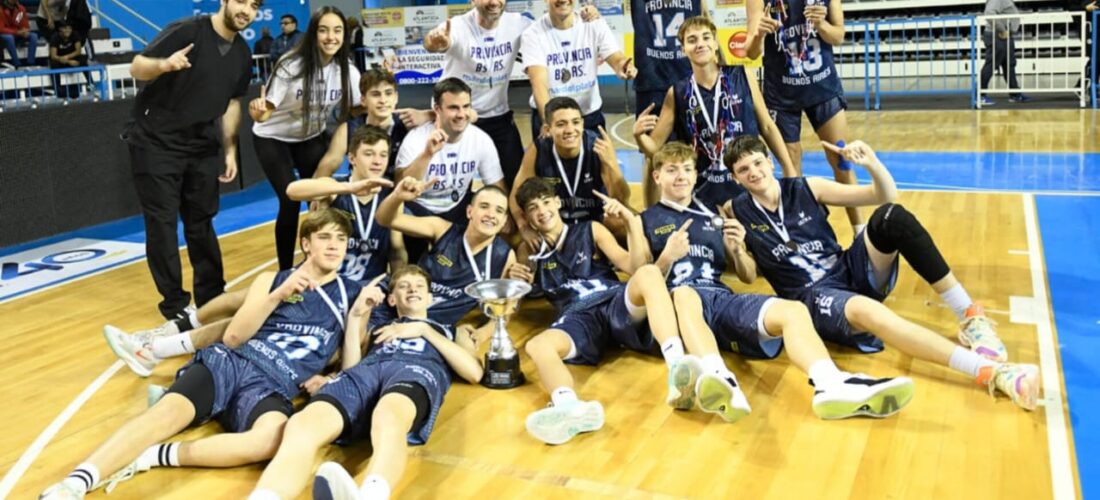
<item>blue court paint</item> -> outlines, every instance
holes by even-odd
[[[1100,153],[982,153],[958,152],[878,152],[879,159],[889,168],[900,188],[942,190],[984,190],[1028,192],[1100,192]],[[642,170],[642,155],[636,151],[619,151],[618,156],[628,182],[641,182]],[[805,175],[832,177],[832,172],[822,152],[807,152],[802,159]],[[860,166],[853,166],[861,183],[870,182],[868,174]]]
[[[221,198],[221,208],[214,221],[215,231],[221,235],[273,220],[278,208],[278,203],[269,184],[261,181],[242,191],[226,195]],[[137,242],[145,242],[144,226],[141,216],[134,216],[26,243],[0,248],[0,257],[73,238],[83,238]],[[182,235],[182,222],[177,229],[180,246],[185,244]]]
[[[1097,292],[1100,288],[1100,197],[1035,196],[1036,205],[1060,353],[1083,498],[1100,498],[1100,447],[1100,421],[1095,417],[1100,408],[1100,368],[1095,359],[1100,350],[1100,296]]]

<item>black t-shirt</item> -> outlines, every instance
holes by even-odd
[[[56,49],[56,56],[64,56],[72,53],[76,51],[76,44],[80,41],[76,35],[74,34],[67,39],[62,38],[59,33],[54,33],[49,41],[49,47]]]
[[[193,43],[195,47],[187,54],[192,67],[180,71],[165,73],[144,85],[137,95],[132,115],[133,122],[128,125],[128,141],[137,147],[161,149],[165,152],[184,154],[214,154],[220,146],[219,132],[214,122],[224,114],[230,100],[244,96],[247,91],[251,75],[251,52],[242,37],[238,34],[230,43],[214,31],[210,16],[198,16],[177,21],[167,26],[142,52],[143,57],[165,58]]]

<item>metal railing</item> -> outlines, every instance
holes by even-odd
[[[107,94],[108,88],[105,66],[100,65],[50,69],[37,69],[15,72],[0,73],[0,112],[21,107],[36,108],[41,104],[56,104],[65,105],[77,101],[97,101]]]
[[[875,109],[881,109],[882,96],[921,95],[973,94],[974,82],[975,46],[973,36],[975,21],[972,16],[946,16],[933,18],[920,18],[876,21],[873,25],[873,36],[865,40],[873,56]]]
[[[1061,93],[1075,93],[1082,108],[1087,104],[1087,86],[1085,16],[1083,12],[1045,12],[1040,13],[986,16],[976,16],[976,23],[982,27],[982,40],[984,47],[984,62],[980,72],[982,81],[976,87],[976,107],[980,108],[988,95],[1007,94],[1019,100],[1024,93],[1040,94]],[[1000,80],[992,77],[995,69],[1000,71],[1007,85],[1000,85]]]

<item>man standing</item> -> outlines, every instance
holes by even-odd
[[[223,0],[220,10],[212,16],[198,16],[171,23],[131,63],[130,74],[145,85],[136,97],[132,117],[121,136],[129,145],[133,175],[144,217],[148,263],[159,293],[164,297],[159,306],[162,316],[171,319],[183,314],[192,298],[182,287],[182,270],[177,248],[176,220],[181,217],[194,277],[195,303],[200,306],[222,293],[225,285],[220,250],[212,222],[219,206],[219,182],[231,182],[237,174],[237,131],[240,120],[240,98],[246,93],[251,75],[251,53],[239,33],[254,20],[263,0]],[[224,157],[218,158],[219,145],[224,149]],[[221,117],[221,132],[216,122]],[[220,175],[224,158],[224,173]]]
[[[280,26],[282,32],[280,36],[276,38],[270,50],[270,60],[271,64],[277,62],[280,57],[294,47],[299,41],[302,35],[298,29],[296,17],[287,13],[281,17]]]
[[[981,70],[981,89],[986,90],[996,68],[1001,69],[1010,89],[1019,89],[1019,84],[1016,75],[1016,60],[1013,34],[1019,31],[1020,23],[1018,18],[998,18],[990,21],[983,32],[983,43],[986,48],[985,61]],[[987,0],[984,13],[988,16],[1020,13],[1012,0]],[[1030,98],[1020,92],[1010,93],[1009,101],[1016,103],[1028,102]],[[983,95],[981,99],[983,106],[995,105],[995,101]]]

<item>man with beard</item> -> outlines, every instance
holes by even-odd
[[[235,178],[237,171],[237,131],[240,121],[240,99],[246,93],[251,75],[251,52],[240,34],[255,18],[263,0],[222,0],[221,9],[212,16],[198,16],[171,23],[130,64],[131,75],[145,84],[136,97],[131,119],[121,136],[129,145],[133,176],[144,216],[148,264],[156,286],[163,299],[159,305],[160,314],[169,319],[185,315],[192,296],[183,289],[176,225],[181,215],[190,259],[194,272],[195,304],[201,306],[223,292],[225,285],[221,255],[212,221],[219,208],[219,182],[228,183]],[[220,130],[216,123],[221,118]]]

